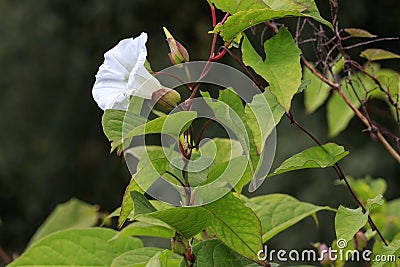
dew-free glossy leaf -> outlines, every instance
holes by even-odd
[[[325,206],[318,206],[310,203],[302,202],[288,195],[280,194],[271,194],[246,199],[246,205],[253,209],[254,211],[260,219],[262,226],[262,239],[264,243],[284,230],[294,225],[309,216],[313,216],[318,212],[323,210],[332,211],[332,208]]]
[[[139,115],[138,111],[133,108],[134,105],[130,105],[130,106],[127,112],[120,110],[105,110],[102,118],[102,122],[103,130],[108,139],[111,143],[111,152],[117,148],[122,149],[123,139],[123,135],[136,127],[145,123],[146,119]],[[142,107],[141,106],[143,101],[144,100],[138,97],[134,97],[135,105]]]
[[[343,147],[333,143],[328,143],[321,146],[312,147],[301,152],[293,156],[286,160],[272,173],[268,176],[273,176],[279,174],[287,172],[301,169],[314,168],[324,168],[332,166],[337,162],[350,153]]]
[[[88,204],[77,199],[74,198],[63,204],[59,204],[47,218],[44,222],[38,229],[32,237],[30,241],[28,246],[47,235],[60,230],[75,228],[83,228],[93,226],[97,223],[100,214],[98,212],[98,206]]]
[[[113,230],[104,228],[89,228],[87,229],[74,229],[66,230],[54,233],[45,237],[34,244],[17,259],[7,266],[10,267],[76,267],[82,266],[99,267],[106,267],[111,266],[113,260],[120,255],[127,251],[142,247],[141,239],[124,237],[111,240],[117,232]]]
[[[132,178],[129,183],[125,190],[122,201],[120,213],[118,220],[118,223],[117,228],[120,229],[123,225],[131,213],[133,209],[133,201],[130,195],[130,192],[134,191],[138,191],[139,192],[144,193],[142,189],[139,186],[134,179],[135,178]]]
[[[150,121],[135,128],[131,131],[124,135],[124,138],[133,138],[131,137],[147,134],[161,133],[173,136],[174,137],[178,137],[180,133],[188,128],[190,124],[197,116],[197,112],[191,111],[183,111],[179,112],[160,117]]]
[[[239,11],[264,8],[269,8],[267,4],[262,0],[210,0],[208,1],[212,3],[219,9],[220,9],[225,12],[229,12],[229,13],[233,14]]]
[[[164,238],[171,238],[174,236],[174,232],[166,223],[165,226],[156,225],[145,222],[141,222],[137,221],[139,222],[134,222],[123,228],[117,236],[117,237],[130,236],[148,236]]]
[[[389,51],[388,51],[381,49],[367,49],[363,51],[362,51],[360,55],[360,56],[365,58],[369,60],[369,61],[373,61],[389,59],[399,59],[400,57],[400,55],[398,55]]]
[[[241,255],[249,259],[257,260],[257,252],[262,249],[261,234],[261,225],[260,221],[252,210],[245,206],[243,202],[231,193],[230,193],[222,198],[212,203],[205,205],[204,208],[214,216],[214,219],[209,227],[211,232],[216,234],[217,237],[227,246]]]
[[[251,262],[242,256],[238,254],[225,245],[220,241],[216,239],[212,239],[214,240],[209,240],[199,243],[193,247],[193,252],[196,257],[195,267],[212,266],[225,267],[230,267],[245,266]]]
[[[159,248],[147,247],[143,247],[145,248],[140,248],[133,250],[128,251],[119,256],[113,260],[111,267],[144,267],[148,262],[157,252],[161,252],[163,249]]]
[[[213,219],[213,215],[208,211],[200,207],[177,207],[150,213],[145,216],[155,218],[164,222],[169,225],[184,236],[185,238],[189,238],[197,234],[207,227],[212,223]],[[142,220],[139,217],[138,220]]]
[[[226,42],[230,42],[234,40],[236,36],[247,29],[265,21],[266,21],[288,17],[311,17],[324,24],[331,28],[332,28],[331,24],[327,21],[320,17],[317,9],[313,8],[308,9],[308,11],[301,12],[297,10],[273,10],[269,8],[262,8],[258,9],[255,9],[240,11],[234,14],[228,18],[224,24],[217,25],[214,30],[215,33],[219,33],[223,38]],[[312,1],[303,1],[306,2],[314,2]]]
[[[137,191],[131,191],[130,193],[132,200],[134,204],[134,212],[135,216],[142,214],[146,214],[148,213],[155,212],[156,210],[145,196],[141,193]]]
[[[335,219],[335,226],[337,239],[343,239],[347,241],[351,240],[358,231],[363,227],[364,227],[368,220],[368,213],[363,213],[361,207],[355,209],[351,209],[341,206],[340,206],[336,214]]]
[[[300,57],[301,51],[296,45],[290,33],[283,27],[281,27],[277,35],[268,40],[264,44],[264,49],[267,57],[264,62],[251,45],[247,38],[244,38],[242,46],[243,61],[247,65],[251,67],[270,84],[270,90],[282,107],[287,111],[290,109],[291,101],[301,84],[302,72],[300,61]]]

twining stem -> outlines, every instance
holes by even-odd
[[[2,258],[5,263],[8,264],[12,262],[12,260],[8,254],[4,251],[2,247],[0,247],[0,258]]]
[[[368,119],[357,109],[344,93],[340,85],[330,80],[319,72],[315,67],[302,56],[301,58],[304,65],[317,77],[322,81],[328,85],[340,95],[341,97],[352,110],[359,119],[370,129],[375,133],[378,139],[395,160],[400,164],[400,156],[397,151],[393,148],[378,129],[372,125]]]

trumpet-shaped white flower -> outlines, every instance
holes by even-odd
[[[104,54],[104,63],[100,66],[96,76],[96,80],[92,90],[93,98],[101,109],[112,109],[127,110],[130,96],[134,95],[148,99],[151,99],[152,93],[158,90],[162,87],[157,79],[152,76],[147,70],[144,65],[146,60],[147,52],[146,46],[147,38],[147,33],[141,33],[139,37],[125,39],[121,41],[114,47]]]

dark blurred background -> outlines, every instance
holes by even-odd
[[[119,206],[122,193],[130,178],[127,168],[115,154],[109,154],[109,144],[102,132],[101,121],[102,112],[93,100],[91,94],[94,77],[106,51],[115,45],[120,39],[139,35],[143,30],[149,34],[148,57],[155,71],[169,66],[167,45],[161,27],[166,26],[176,38],[188,48],[192,60],[207,60],[211,40],[209,7],[206,1],[140,0],[82,0],[78,1],[60,0],[24,1],[0,0],[0,141],[0,246],[8,253],[21,252],[36,229],[56,205],[74,197],[93,204],[98,204],[103,211],[111,211]],[[361,132],[364,126],[354,118],[348,130],[333,140],[343,145],[352,152],[343,162],[343,168],[346,173],[356,177],[370,176],[387,178],[389,186],[386,197],[391,199],[400,197],[400,168],[379,143],[370,139],[369,135]],[[308,170],[277,176],[265,182],[260,192],[280,192],[289,193],[304,201],[336,207],[340,204],[355,205],[345,189],[334,185],[336,177],[332,170]],[[398,0],[353,0],[341,2],[341,25],[363,28],[381,36],[400,36],[400,5]],[[306,247],[312,241],[330,242],[333,238],[333,214],[323,213],[319,229],[308,219],[272,240],[272,245],[283,248]],[[278,129],[278,142],[276,164],[313,143],[284,119]],[[294,115],[323,141],[328,141],[324,107],[311,116],[305,117],[301,96],[297,96],[294,103]],[[391,42],[374,45],[400,54],[400,42]],[[323,16],[329,20],[329,0],[316,0]],[[399,61],[387,61],[382,64],[400,70]],[[225,62],[236,66],[231,59],[226,58]],[[289,19],[288,24],[293,23],[295,19]]]

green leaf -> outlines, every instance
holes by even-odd
[[[99,216],[98,210],[98,206],[91,205],[74,198],[65,203],[59,204],[47,218],[44,222],[38,229],[32,237],[29,243],[28,247],[35,242],[40,239],[47,235],[60,230],[75,228],[83,228],[93,226],[98,222]]]
[[[147,236],[165,238],[171,238],[174,236],[174,232],[166,223],[165,226],[156,225],[146,222],[134,222],[123,228],[120,232],[116,237],[131,236]]]
[[[137,216],[137,215],[150,213],[156,211],[156,210],[154,207],[144,195],[137,191],[131,191],[130,194],[133,201],[134,207],[134,215]]]
[[[305,3],[305,8],[309,7],[306,11],[302,12],[295,10],[273,10],[269,8],[262,8],[246,10],[241,11],[237,12],[228,18],[224,24],[220,24],[216,26],[213,32],[220,34],[226,42],[232,42],[237,35],[241,33],[247,29],[252,27],[258,24],[266,21],[278,19],[286,17],[309,17],[313,18],[322,23],[326,25],[332,29],[332,25],[327,21],[320,17],[318,10],[315,5],[314,1],[308,0],[296,1]]]
[[[374,252],[371,258],[373,259],[378,255],[379,255],[379,259],[385,259],[388,261],[373,261],[371,267],[387,267],[398,266],[393,262],[389,261],[389,257],[392,257],[392,261],[394,258],[398,264],[399,263],[399,259],[398,257],[400,253],[400,236],[396,236],[398,237],[394,240],[387,246],[380,242],[376,247],[374,244]]]
[[[389,59],[399,59],[400,57],[400,55],[381,49],[367,49],[363,51],[362,51],[360,55],[360,56],[365,58],[369,60],[369,61],[373,61]]]
[[[111,267],[145,267],[145,266],[154,255],[159,252],[163,251],[163,249],[159,248],[147,247],[143,247],[145,248],[140,248],[128,251],[119,256],[113,260]]]
[[[173,136],[174,137],[178,137],[180,133],[184,131],[189,127],[191,122],[196,118],[198,112],[192,111],[183,111],[179,112],[160,117],[150,121],[135,128],[123,137],[127,139],[142,135],[147,134],[161,133]]]
[[[261,57],[257,53],[251,45],[247,38],[244,38],[242,45],[243,62],[254,69],[256,73],[257,73],[269,82],[271,91],[276,97],[281,106],[287,111],[290,109],[291,101],[301,84],[302,71],[300,63],[300,57],[301,51],[296,45],[290,33],[283,27],[281,27],[278,33],[273,37],[264,43],[264,48],[266,55],[266,60],[262,61]]]
[[[224,138],[214,138],[210,139],[204,143],[201,143],[200,149],[201,155],[207,157],[214,158],[214,163],[219,164],[228,161],[233,158],[243,155],[243,150],[240,143],[237,140]]]
[[[351,177],[347,176],[346,177],[348,182],[353,190],[363,203],[366,203],[367,200],[373,198],[379,194],[383,195],[386,191],[387,187],[387,184],[385,180],[381,178],[375,179],[370,178],[372,177],[367,176],[366,178],[360,179],[355,179]],[[343,181],[339,181],[341,182],[336,183],[341,185],[346,186],[346,185]]]
[[[278,103],[275,96],[267,89],[261,94],[254,95],[252,102],[248,103],[245,107],[246,122],[252,132],[256,147],[260,155],[264,148],[264,143],[273,130],[275,126],[279,123],[285,111]],[[269,108],[270,111],[265,109]]]
[[[328,97],[330,88],[327,84],[323,82],[316,76],[307,68],[303,68],[303,79],[311,81],[307,88],[304,92],[304,103],[307,113],[312,113],[320,107],[325,101]]]
[[[177,257],[177,255],[173,254],[172,251],[168,250],[165,250],[161,252],[157,252],[149,261],[146,265],[145,267],[166,267],[179,266],[180,260],[180,259],[175,258],[174,264],[172,265],[169,261],[169,260],[172,255],[176,255],[174,256]]]
[[[244,258],[216,239],[212,240],[209,240],[199,243],[193,247],[193,252],[196,257],[195,267],[211,266],[226,267],[231,267],[244,266],[251,263],[250,261]]]
[[[329,132],[329,137],[334,137],[346,128],[352,118],[353,118],[354,114],[353,110],[349,107],[338,93],[339,92],[334,91],[333,94],[329,100],[327,106],[327,117]],[[358,74],[348,78],[352,80],[353,90],[343,79],[341,82],[341,87],[345,96],[350,100],[354,107],[359,108],[361,104],[358,99],[365,99],[367,96],[364,87],[369,88],[372,82],[372,81],[363,74]]]
[[[147,247],[143,248],[140,248],[126,252],[115,259],[112,263],[111,267],[142,267],[149,266],[154,267],[158,266],[179,267],[179,265],[181,258],[179,255],[175,254],[168,250],[164,250],[160,248]]]
[[[321,146],[312,147],[301,152],[293,156],[286,160],[272,173],[268,177],[273,176],[279,174],[295,170],[310,168],[324,168],[333,166],[337,162],[349,154],[343,147],[333,143],[328,143]]]
[[[219,9],[220,9],[225,12],[229,12],[229,13],[233,14],[239,11],[240,11],[263,8],[268,8],[268,5],[261,0],[207,0],[212,3]]]
[[[132,178],[129,183],[125,190],[123,197],[121,206],[120,215],[118,219],[118,224],[116,228],[121,229],[123,225],[133,210],[133,201],[130,195],[130,192],[135,191],[141,192],[144,193],[133,178]]]
[[[367,31],[363,29],[355,28],[346,28],[344,29],[350,36],[354,37],[365,38],[373,38],[378,36],[376,35],[374,35]]]
[[[335,217],[335,226],[337,239],[343,239],[347,241],[351,240],[354,236],[368,221],[368,212],[363,214],[361,207],[355,209],[351,209],[344,207],[340,205]]]
[[[34,244],[18,258],[7,267],[33,267],[74,267],[83,266],[100,267],[111,266],[113,260],[120,255],[127,251],[142,247],[142,243],[139,239],[124,237],[109,241],[117,232],[113,230],[104,228],[91,228],[87,229],[74,229],[66,230],[54,233],[45,237]]]
[[[135,101],[135,105],[130,105],[127,112],[119,110],[105,110],[102,119],[103,130],[108,139],[111,143],[111,152],[117,148],[122,149],[123,139],[123,135],[136,127],[145,123],[146,119],[139,115],[140,110],[134,110],[133,106],[141,107],[144,100],[138,97],[134,97],[131,101]]]
[[[233,250],[243,256],[254,261],[257,261],[257,252],[262,249],[261,234],[261,225],[260,221],[252,210],[244,205],[242,201],[236,197],[231,192],[222,198],[212,203],[205,205],[204,208],[212,214],[214,215],[214,219],[210,227],[211,231],[226,245]]]
[[[288,195],[280,194],[271,194],[247,199],[245,204],[247,205],[254,210],[254,211],[260,219],[262,226],[262,239],[263,244],[284,230],[294,225],[307,217],[312,216],[314,217],[317,212],[323,210],[332,211],[333,209],[327,206],[318,206],[308,203],[300,201]]]
[[[145,215],[145,217],[150,217],[158,219],[164,222],[169,225],[188,239],[197,234],[207,227],[212,223],[213,219],[213,215],[208,211],[200,207],[177,207],[150,213]],[[137,218],[140,222],[141,217]]]
[[[376,198],[370,199],[368,199],[366,204],[366,208],[369,212],[370,211],[378,206],[382,206],[384,204],[384,200],[382,195],[380,194],[375,197]]]
[[[300,2],[289,0],[264,0],[265,3],[273,10],[296,10],[300,12],[306,11],[307,7],[302,5]]]

